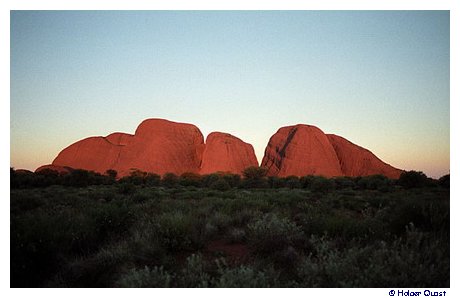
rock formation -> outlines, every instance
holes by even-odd
[[[301,124],[293,126],[289,126],[281,128],[272,136],[266,148],[264,157],[261,166],[268,168],[268,176],[276,176],[283,177],[291,175],[301,176],[312,175],[321,175],[326,177],[343,176],[350,176],[354,177],[381,174],[394,179],[398,178],[402,171],[391,166],[383,162],[368,150],[356,145],[341,137],[332,134],[326,135],[317,127]]]
[[[118,177],[129,175],[131,171],[137,169],[142,171],[156,173],[162,175],[169,172],[179,175],[186,172],[199,173],[209,173],[217,171],[239,173],[245,168],[252,165],[258,165],[252,146],[229,134],[219,133],[211,133],[208,137],[209,146],[206,147],[202,133],[194,124],[178,123],[161,119],[147,119],[140,124],[133,135],[117,132],[104,137],[90,137],[76,142],[61,151],[51,165],[43,166],[37,169],[67,167],[93,171],[104,174],[109,168],[118,171]]]
[[[207,174],[217,172],[230,172],[240,174],[246,168],[252,166],[258,166],[258,162],[255,155],[252,145],[244,142],[238,138],[226,133],[214,132],[209,134],[206,140],[206,144],[202,160],[200,174]]]
[[[69,168],[89,170],[104,174],[108,169],[116,170],[119,177],[128,176],[134,169],[163,175],[169,171],[178,175],[188,172],[199,174],[207,174],[217,172],[227,172],[241,174],[245,168],[258,165],[253,147],[234,136],[219,132],[210,133],[205,142],[201,132],[195,125],[159,119],[147,119],[138,126],[134,135],[119,132],[113,133],[105,137],[91,137],[78,141],[62,150],[51,164],[40,167],[36,170],[51,169],[63,173],[69,172]],[[268,168],[268,175],[282,177],[289,176],[322,175],[327,177],[344,176],[362,176],[380,174],[397,179],[402,171],[383,162],[368,150],[358,146],[339,136],[325,133],[315,126],[299,124],[280,128],[269,140],[261,166]]]
[[[117,163],[112,168],[116,170],[122,176],[129,175],[132,169],[137,169],[162,175],[169,172],[179,175],[185,172],[191,172],[198,173],[204,148],[204,139],[202,134],[196,126],[191,124],[173,122],[161,119],[147,119],[140,124],[136,130],[135,134],[128,144],[122,147]]]
[[[121,152],[122,145],[116,145],[107,140],[105,137],[90,137],[79,141],[69,146],[60,152],[51,165],[60,166],[67,166],[76,169],[83,169],[103,173],[108,169],[113,169],[116,167],[118,158]]]
[[[392,179],[398,179],[402,171],[391,166],[383,162],[370,151],[355,144],[339,136],[331,134],[326,134],[333,147],[338,157],[343,175],[352,177],[361,176],[366,176],[380,174]]]
[[[338,158],[326,135],[318,127],[300,124],[299,125],[283,127],[278,130],[270,139],[265,151],[261,166],[268,168],[268,176],[276,176],[283,177],[291,175],[299,176],[312,175],[322,175],[327,177],[340,176],[342,175]]]

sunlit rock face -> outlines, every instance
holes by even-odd
[[[62,150],[54,160],[52,165],[57,166],[65,166],[77,169],[83,169],[103,173],[108,169],[112,169],[117,166],[117,161],[120,155],[123,145],[116,145],[110,142],[104,137],[89,137],[75,143]]]
[[[366,176],[380,174],[392,179],[398,179],[402,171],[393,167],[390,165],[382,161],[370,151],[351,142],[342,137],[332,134],[328,134],[327,136],[335,151],[340,162],[341,168],[343,175],[355,177],[358,176]]]
[[[191,172],[198,173],[200,168],[202,153],[204,149],[204,139],[202,134],[198,128],[194,125],[185,123],[178,123],[161,119],[147,119],[140,124],[130,142],[122,148],[117,163],[114,168],[122,176],[129,175],[133,168],[162,175],[169,172],[179,175],[186,172]]]
[[[299,125],[283,127],[278,130],[271,138],[266,148],[264,157],[261,166],[268,168],[268,176],[276,176],[283,177],[291,175],[301,176],[312,175],[321,175],[326,177],[345,176],[350,176],[354,177],[381,174],[393,179],[397,179],[402,171],[391,166],[385,163],[378,158],[370,151],[354,144],[343,138],[332,134],[325,135],[319,128],[309,125],[299,124]]]
[[[241,174],[244,169],[251,166],[258,166],[258,162],[255,155],[253,147],[249,144],[230,134],[218,132],[214,132],[209,134],[206,140],[206,146],[203,155],[200,173],[202,174],[206,174],[218,172],[229,172],[239,174]]]
[[[297,176],[316,175],[321,175],[328,177],[341,176],[342,174],[339,161],[334,149],[326,135],[318,128],[310,125],[299,124],[299,125],[283,127],[278,130],[269,140],[261,166],[267,168],[269,176],[276,176],[283,177],[293,175]]]
[[[169,172],[179,175],[186,172],[199,173],[209,173],[219,171],[240,174],[244,168],[253,165],[258,165],[252,146],[229,134],[221,133],[211,133],[208,137],[208,145],[205,145],[202,133],[195,125],[184,123],[179,123],[161,119],[147,119],[140,124],[133,135],[117,132],[104,137],[90,137],[76,142],[61,151],[50,166],[57,167],[70,167],[76,169],[83,169],[103,173],[110,169],[117,170],[119,178],[128,175],[135,169],[162,175]]]
[[[52,169],[62,173],[69,172],[68,168],[89,170],[104,174],[109,169],[117,170],[118,177],[128,176],[134,169],[162,175],[169,172],[179,175],[188,172],[202,174],[221,172],[240,174],[245,168],[258,165],[253,146],[232,135],[220,132],[214,132],[208,135],[205,143],[201,131],[194,124],[179,123],[161,119],[146,119],[138,126],[134,135],[119,132],[113,133],[105,137],[91,137],[75,142],[60,152],[51,165],[43,166],[35,170]],[[368,150],[356,145],[341,137],[325,133],[315,126],[299,124],[280,128],[269,140],[261,166],[268,169],[268,176],[276,176],[283,177],[293,175],[297,176],[320,175],[327,177],[344,176],[363,176],[381,174],[391,178],[398,178],[402,171],[383,162]]]

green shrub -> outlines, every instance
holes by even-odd
[[[210,286],[211,277],[206,271],[206,264],[201,255],[193,254],[187,258],[185,267],[183,268],[179,277],[177,281],[179,287],[192,288],[205,288]]]
[[[246,237],[246,233],[244,229],[238,228],[233,228],[229,230],[228,235],[228,240],[232,243],[239,243],[245,241]]]
[[[376,190],[380,190],[384,191],[388,190],[389,184],[390,186],[390,180],[386,177],[382,175],[373,175],[369,176],[361,177],[357,182],[358,187],[362,189]]]
[[[413,171],[409,171],[407,172],[403,172],[400,176],[397,183],[405,188],[416,188],[426,186],[429,182],[429,181],[426,175],[422,172]]]
[[[284,180],[281,178],[273,176],[269,176],[267,179],[268,186],[271,188],[280,188],[285,187],[285,180]]]
[[[268,170],[265,168],[261,167],[251,166],[252,167],[245,168],[243,171],[243,175],[245,179],[260,179],[266,176]]]
[[[137,221],[130,229],[130,236],[127,240],[129,244],[128,249],[128,253],[131,257],[133,263],[137,266],[147,266],[150,268],[163,265],[170,263],[167,250],[162,241],[161,235],[158,230],[160,228],[157,222],[150,216],[144,214],[138,218]]]
[[[309,187],[313,192],[318,193],[326,193],[334,190],[335,189],[335,185],[334,180],[325,178],[326,177],[319,176],[315,176],[310,180]]]
[[[67,181],[66,185],[74,186],[79,187],[84,187],[90,185],[90,174],[88,171],[80,169],[75,169],[77,170],[73,170],[70,174],[66,176],[66,181]]]
[[[115,244],[107,248],[103,248],[93,255],[84,258],[80,258],[69,264],[62,274],[66,283],[65,287],[112,287],[121,269],[128,260],[127,249],[124,243],[119,244]]]
[[[267,173],[268,170],[266,168],[260,167],[251,166],[243,170],[244,182],[243,180],[242,186],[246,188],[269,188],[268,181],[265,177]]]
[[[213,182],[210,186],[211,190],[212,189],[223,191],[228,190],[231,188],[228,182],[224,178],[220,177],[219,179]]]
[[[222,177],[229,185],[232,189],[234,187],[239,187],[241,182],[241,176],[237,174],[227,174],[229,173],[225,174]]]
[[[125,195],[130,195],[135,193],[136,191],[136,187],[133,183],[129,182],[121,182],[123,183],[119,183],[117,187],[118,187],[118,193]]]
[[[142,269],[138,269],[134,268],[120,278],[117,283],[117,286],[121,287],[130,288],[167,288],[171,286],[172,279],[172,275],[165,271],[162,266],[158,267],[156,266],[151,269],[146,266]]]
[[[269,279],[264,272],[257,271],[250,267],[244,265],[234,268],[230,268],[224,263],[218,261],[218,273],[219,275],[214,282],[214,286],[218,288],[264,288],[272,286],[270,283]]]
[[[116,170],[110,169],[106,171],[106,175],[114,180],[115,180],[115,177],[116,179],[118,173],[117,172]]]
[[[360,247],[356,245],[351,246],[342,250],[337,250],[332,241],[322,238],[313,240],[317,252],[315,256],[310,255],[297,267],[298,273],[299,286],[306,287],[369,287],[400,288],[405,287],[410,288],[439,286],[444,287],[449,287],[449,271],[444,269],[449,268],[448,259],[448,245],[435,241],[428,236],[409,227],[404,238],[399,238],[390,243],[382,241]]]
[[[415,225],[415,227],[424,231],[437,231],[437,233],[449,233],[449,227],[450,211],[448,202],[439,202],[435,203],[418,198],[409,198],[402,201],[397,204],[386,217],[386,221],[388,222],[388,228],[394,235],[399,235],[405,232],[405,227],[411,223]]]
[[[160,185],[161,177],[160,175],[153,173],[148,173],[145,178],[145,184],[149,186],[158,186]]]
[[[173,173],[167,173],[163,175],[161,182],[161,184],[167,187],[173,187],[177,185],[179,181],[179,179],[177,175]]]
[[[202,182],[201,181],[201,176],[198,174],[190,172],[186,172],[186,173],[181,174],[179,181],[180,185],[187,186],[191,186],[200,187]]]
[[[102,240],[106,239],[108,237],[120,237],[129,230],[132,223],[134,223],[135,215],[131,208],[123,202],[118,202],[114,201],[103,205],[98,205],[94,207],[88,211],[89,216],[94,220],[98,234],[99,239]]]
[[[205,224],[203,219],[197,218],[191,214],[185,214],[179,211],[171,213],[165,213],[159,216],[157,223],[158,225],[157,231],[158,241],[169,251],[193,250],[200,248],[204,245],[205,233]]]
[[[340,190],[343,189],[352,189],[355,187],[355,183],[353,178],[349,177],[335,177],[334,180],[336,187],[336,189]]]
[[[214,173],[212,174],[202,175],[201,182],[202,180],[202,186],[205,187],[210,187],[211,184],[216,181],[220,179],[220,175]]]
[[[391,186],[391,193],[347,188],[322,195],[307,189],[232,189],[225,192],[204,188],[178,186],[170,188],[134,186],[135,194],[128,196],[117,193],[122,182],[115,185],[94,185],[84,188],[66,187],[57,185],[44,188],[12,189],[10,202],[10,274],[12,287],[80,287],[147,286],[196,287],[200,286],[287,287],[449,287],[450,279],[450,193],[448,187],[430,187],[407,189]],[[212,261],[212,251],[206,245],[212,241],[224,242],[232,251],[247,243],[250,254],[241,259],[232,252],[226,253],[231,266],[219,268]],[[202,252],[203,256],[185,258]],[[309,177],[309,183],[317,177]]]
[[[25,193],[21,192],[15,193],[17,192],[12,191],[11,196],[12,197],[10,205],[10,212],[13,214],[19,214],[36,209],[45,204],[45,200],[39,194],[33,193]]]
[[[215,227],[219,233],[224,233],[232,224],[232,217],[222,212],[218,211],[212,214],[208,219],[208,223]]]
[[[276,251],[282,250],[302,239],[303,233],[301,229],[294,223],[284,218],[279,218],[275,215],[269,213],[258,219],[254,222],[248,225],[248,240],[253,249],[256,254],[270,254]]]
[[[443,187],[448,188],[450,188],[450,174],[442,176],[438,180],[438,184]]]

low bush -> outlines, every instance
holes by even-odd
[[[72,187],[57,185],[39,188],[17,188],[11,190],[10,221],[10,269],[11,287],[237,287],[450,287],[450,190],[445,187],[406,188],[390,185],[390,191],[386,192],[370,189],[352,188],[334,179],[340,189],[323,192],[310,189],[317,177],[308,177],[300,179],[308,188],[232,189],[224,191],[180,185],[173,187],[138,185],[129,182],[118,182],[114,185],[93,185],[85,187]],[[210,181],[222,180],[225,174],[204,176]],[[215,258],[224,256],[229,265],[216,265]],[[125,183],[135,191],[124,194],[119,191]]]
[[[158,240],[167,250],[172,252],[176,251],[193,250],[203,247],[206,234],[205,233],[205,225],[204,220],[193,216],[193,214],[177,211],[172,213],[166,213],[159,216],[157,220],[157,233]]]
[[[327,193],[333,191],[335,188],[335,184],[334,180],[331,180],[324,177],[318,176],[316,176],[310,180],[308,185],[309,185],[310,190],[316,193]]]
[[[130,195],[135,193],[136,191],[136,187],[133,183],[129,182],[124,182],[119,184],[118,185],[118,192],[121,194],[126,195]]]
[[[179,179],[179,184],[185,186],[191,186],[200,187],[201,185],[201,176],[198,174],[190,172],[182,173]]]
[[[375,190],[388,191],[389,185],[390,187],[391,182],[388,178],[382,175],[370,175],[372,176],[359,177],[359,179],[357,179],[357,186],[361,189]]]
[[[383,241],[361,247],[357,246],[351,246],[342,250],[337,250],[331,240],[320,238],[315,240],[317,251],[316,256],[310,255],[298,266],[298,286],[305,287],[371,287],[386,288],[395,286],[412,288],[417,287],[432,287],[436,285],[443,287],[449,287],[449,271],[445,269],[450,267],[443,255],[447,254],[446,245],[436,246],[440,244],[426,235],[409,227],[404,238],[400,238],[389,244]]]
[[[193,254],[186,259],[186,264],[177,280],[177,286],[181,287],[194,288],[205,288],[210,286],[211,282],[211,277],[206,271],[206,264],[204,260],[201,255]]]
[[[442,176],[438,180],[438,184],[443,187],[446,188],[450,188],[450,174]]]
[[[213,189],[222,191],[229,190],[231,187],[229,183],[224,178],[220,177],[218,177],[220,178],[210,184],[210,188]]]
[[[165,174],[164,174],[161,181],[161,185],[168,187],[173,187],[177,186],[179,182],[179,178],[176,174],[172,173],[167,173]]]
[[[256,254],[268,255],[276,251],[282,250],[302,239],[303,233],[301,229],[294,223],[285,218],[279,218],[278,216],[268,213],[248,225],[248,240],[253,249]]]
[[[423,172],[413,171],[406,171],[408,172],[403,172],[398,180],[398,184],[404,187],[405,188],[417,188],[421,187],[426,186],[430,183],[427,177]]]
[[[229,268],[226,264],[222,262],[218,262],[218,272],[219,276],[215,280],[213,286],[219,288],[263,288],[270,287],[275,285],[270,283],[269,279],[265,273],[255,270],[252,268],[244,265],[234,268]]]
[[[122,276],[115,284],[120,287],[131,288],[166,288],[170,287],[172,282],[173,276],[164,270],[162,266],[158,267],[156,266],[151,269],[146,266],[141,269],[132,269],[127,273]]]

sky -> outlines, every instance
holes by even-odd
[[[116,131],[133,133],[141,121],[150,117],[196,124],[205,136],[214,130],[230,133],[253,145],[260,163],[269,138],[281,127],[301,123],[315,125],[326,133],[334,133],[370,150],[382,160],[400,169],[422,171],[431,177],[437,178],[450,172],[449,68],[450,64],[449,11],[96,11],[11,11],[10,36],[10,167],[35,170],[38,166],[51,163],[62,149],[79,140],[91,136],[106,135]]]

